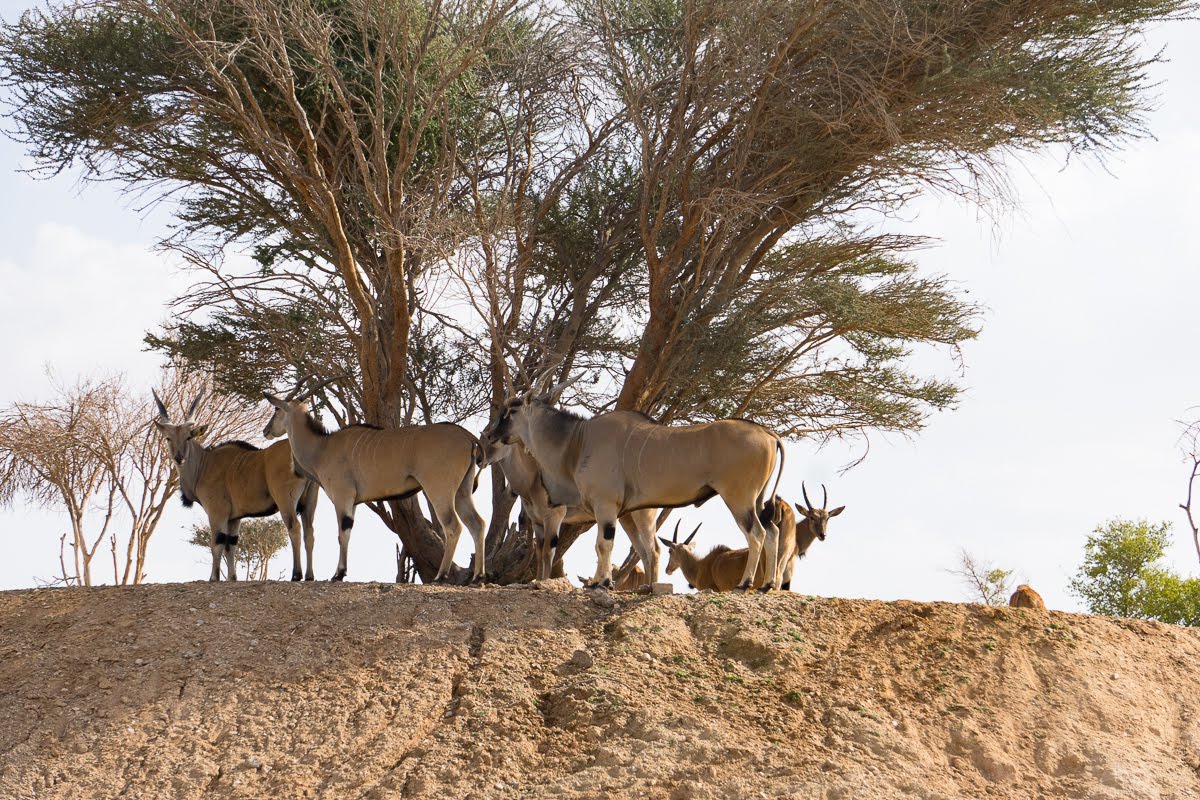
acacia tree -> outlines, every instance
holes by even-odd
[[[554,362],[608,376],[575,395],[591,408],[635,408],[674,422],[744,414],[791,435],[918,429],[931,411],[954,404],[954,384],[912,374],[904,359],[917,344],[954,348],[976,334],[977,312],[945,277],[919,276],[910,255],[924,240],[881,232],[868,214],[893,211],[928,186],[980,199],[1003,193],[1003,156],[1050,145],[1097,153],[1140,131],[1148,58],[1138,55],[1137,34],[1147,22],[1188,12],[1190,0],[1027,0],[1006,4],[862,0],[836,4],[765,0],[585,0],[543,7],[496,0],[335,0],[159,0],[87,0],[27,14],[0,36],[0,65],[12,95],[11,118],[36,159],[51,172],[77,162],[92,176],[161,189],[179,201],[177,244],[213,276],[188,308],[218,306],[223,316],[181,333],[179,340],[227,357],[252,339],[259,343],[246,366],[227,370],[246,386],[305,374],[346,375],[326,399],[340,419],[392,425],[494,409],[510,380]],[[437,566],[441,538],[409,502],[376,505],[427,578]],[[259,266],[238,271],[212,256],[234,242],[252,246]],[[489,547],[502,544],[508,507],[494,521]],[[492,478],[497,511],[506,502],[502,480]],[[460,295],[443,302],[456,276]]]

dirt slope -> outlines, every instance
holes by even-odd
[[[963,605],[827,600],[794,595],[623,597],[610,609],[564,587],[485,589],[274,583],[158,585],[127,589],[0,592],[0,798],[398,797],[911,798],[1200,798],[1200,633],[1150,623]]]

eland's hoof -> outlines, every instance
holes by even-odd
[[[311,573],[307,573],[304,578],[305,582],[310,582],[315,580],[315,576]]]
[[[302,580],[302,574],[298,569],[292,573],[291,580],[294,582]]]
[[[329,580],[332,582],[342,582],[344,579],[346,573],[339,571]]]

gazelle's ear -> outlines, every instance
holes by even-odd
[[[662,537],[656,537],[669,549],[673,549],[677,543],[674,543]]]
[[[191,432],[191,437],[198,440],[206,434],[208,430],[208,425],[206,424],[194,425]]]
[[[845,507],[844,505],[839,507],[829,512],[828,516],[833,517],[837,516],[844,511]]]
[[[806,508],[798,503],[792,503],[797,512],[807,519],[808,513]]]
[[[273,406],[280,409],[287,410],[288,406],[287,402],[276,396],[269,393],[264,393],[264,398]]]

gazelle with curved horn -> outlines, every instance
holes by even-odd
[[[700,527],[699,523],[683,542],[678,542],[679,522],[670,541],[660,536],[660,540],[667,547],[669,554],[666,571],[668,575],[681,570],[690,587],[703,591],[726,592],[737,588],[749,557],[748,548],[732,549],[723,545],[716,545],[703,557],[697,555],[691,543]],[[773,519],[780,530],[780,565],[785,566],[795,558],[794,515],[789,511],[779,512],[787,504],[777,496],[772,503],[767,504],[767,517]],[[751,586],[758,588],[766,582],[768,575],[765,558],[760,560]],[[781,587],[787,589],[791,571],[785,571],[786,578]]]
[[[779,435],[751,421],[734,419],[682,426],[661,426],[638,412],[612,411],[587,420],[553,406],[547,389],[553,370],[546,371],[525,394],[506,401],[485,437],[506,444],[521,443],[536,461],[552,505],[575,505],[589,510],[598,522],[596,584],[611,584],[611,554],[618,516],[634,510],[698,505],[719,494],[748,540],[749,555],[739,588],[750,588],[761,554],[769,565],[778,565],[778,528],[770,521],[765,527],[760,520],[777,463],[782,474],[783,450]],[[764,592],[780,585],[777,569],[770,569]]]
[[[235,439],[208,448],[199,443],[209,426],[194,421],[204,394],[203,390],[193,399],[183,422],[172,423],[166,406],[156,391],[152,392],[159,413],[154,423],[165,440],[178,467],[181,497],[185,508],[198,502],[208,516],[212,557],[211,581],[219,581],[221,556],[225,557],[229,580],[236,580],[236,562],[239,540],[239,525],[242,518],[267,516],[278,512],[288,532],[293,556],[292,580],[314,580],[312,554],[314,540],[313,517],[317,500],[317,487],[305,478],[297,477],[293,470],[291,449],[287,441],[278,442],[263,450]],[[306,557],[305,572],[301,572],[300,539],[302,527]]]
[[[445,535],[444,550],[436,579],[443,579],[452,567],[454,551],[464,523],[471,532],[475,546],[473,580],[482,580],[485,574],[484,522],[474,507],[472,497],[482,450],[476,437],[458,425],[446,423],[385,429],[359,423],[330,433],[310,413],[307,401],[323,383],[300,394],[298,388],[283,399],[267,393],[265,397],[276,410],[263,431],[268,439],[288,434],[296,469],[320,485],[335,506],[339,524],[339,563],[332,580],[340,581],[346,576],[348,547],[356,506],[364,502],[406,498],[422,490]]]
[[[785,565],[783,588],[790,588],[791,575],[796,560],[803,558],[814,540],[826,540],[828,520],[839,515],[845,510],[845,505],[827,511],[828,492],[822,483],[823,497],[822,506],[818,508],[813,506],[807,495],[806,487],[802,481],[802,490],[805,506],[794,504],[802,518],[795,525],[795,560],[791,560]]]

